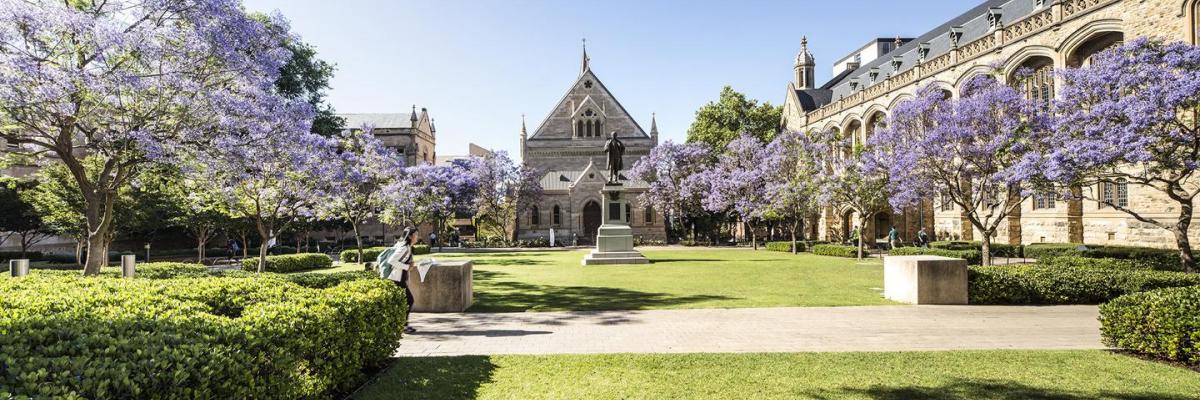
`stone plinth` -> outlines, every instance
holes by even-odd
[[[413,312],[432,313],[463,312],[473,304],[473,282],[472,278],[473,262],[469,261],[438,261],[430,268],[422,282],[416,267],[410,269],[409,274],[408,287],[412,292],[414,299]]]
[[[597,247],[581,261],[583,265],[648,264],[649,260],[642,254],[634,250],[632,229],[625,220],[626,211],[629,206],[627,197],[622,184],[606,184],[601,192],[602,198],[602,215],[604,222],[598,230],[596,241]]]
[[[967,260],[937,256],[923,256],[888,256],[884,258],[884,296],[890,300],[912,304],[963,305],[968,304]]]

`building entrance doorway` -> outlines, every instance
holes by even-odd
[[[582,244],[595,244],[596,237],[598,233],[598,230],[602,223],[602,210],[600,205],[594,201],[589,201],[583,208],[583,237],[580,237],[578,241]]]

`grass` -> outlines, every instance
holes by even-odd
[[[874,305],[893,304],[882,297],[882,264],[879,260],[858,261],[851,259],[764,251],[732,250],[654,250],[644,252],[654,263],[647,265],[606,266],[581,266],[585,251],[559,251],[461,254],[434,254],[436,259],[470,259],[475,262],[474,283],[475,303],[469,312],[507,312],[585,310],[613,310]]]
[[[1046,400],[1120,399],[1194,400],[1200,392],[1200,373],[1103,351],[963,351],[957,352],[866,353],[588,355],[532,356],[480,356],[400,359],[351,398],[361,400],[404,398],[439,399],[652,399],[691,398],[720,399],[920,399],[953,400],[1023,399]]]

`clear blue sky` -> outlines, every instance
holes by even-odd
[[[279,10],[292,22],[293,30],[317,48],[320,57],[338,66],[329,99],[339,112],[408,112],[413,104],[428,108],[437,122],[439,155],[465,154],[468,142],[517,154],[521,114],[526,113],[530,130],[534,130],[578,75],[581,38],[586,37],[593,70],[644,128],[649,129],[651,113],[656,111],[662,140],[683,141],[697,108],[715,99],[723,85],[730,85],[752,98],[782,104],[802,35],[807,35],[818,65],[818,81],[829,80],[832,62],[875,37],[917,36],[978,4],[972,0],[705,1],[453,0],[405,1],[361,0],[244,0],[251,11]]]

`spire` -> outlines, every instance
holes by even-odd
[[[658,130],[656,122],[656,113],[652,113],[651,135],[657,135],[658,131]]]
[[[527,136],[527,132],[525,118],[525,114],[521,114],[521,135],[523,138]]]
[[[430,127],[431,133],[436,133],[436,127],[435,125],[436,119],[431,118]]]
[[[590,69],[590,59],[587,54],[586,47],[586,38],[581,39],[583,43],[582,50],[582,55],[581,70],[580,74],[582,75]]]
[[[416,108],[415,103],[412,107],[412,112],[410,116],[410,121],[414,123],[418,121],[418,118],[416,112]]]

